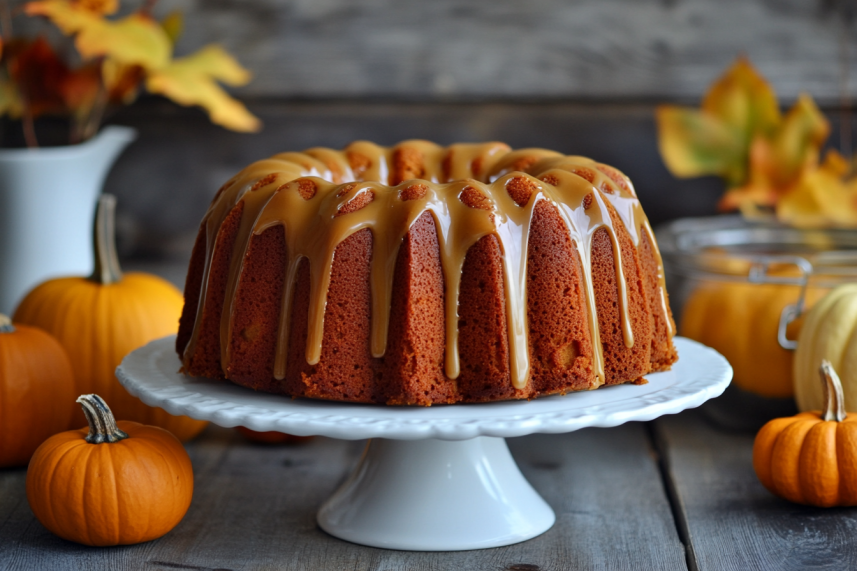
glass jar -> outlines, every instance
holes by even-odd
[[[857,281],[857,231],[840,229],[798,229],[770,221],[748,221],[740,216],[718,216],[709,218],[681,219],[658,228],[656,235],[664,263],[668,291],[679,334],[699,341],[719,351],[730,361],[734,370],[733,384],[724,399],[735,414],[748,414],[746,427],[754,427],[772,416],[793,413],[792,356],[803,313],[838,283]],[[725,424],[743,425],[742,419],[733,419]]]

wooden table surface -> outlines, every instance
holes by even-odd
[[[464,552],[423,553],[393,551],[357,546],[326,535],[315,523],[315,511],[349,473],[366,443],[316,438],[305,444],[273,446],[250,443],[232,430],[212,425],[187,447],[196,472],[193,503],[183,521],[165,537],[142,545],[111,548],[88,548],[59,539],[42,527],[32,514],[25,498],[25,469],[0,470],[0,569],[231,570],[282,569],[546,571],[583,569],[612,570],[726,570],[857,569],[857,509],[816,509],[792,505],[769,494],[756,479],[751,464],[752,432],[728,432],[712,425],[700,411],[695,410],[645,423],[632,423],[609,429],[593,428],[560,435],[534,435],[508,440],[511,451],[526,477],[556,511],[557,523],[539,538],[508,547]]]

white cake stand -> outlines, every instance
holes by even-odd
[[[421,408],[350,404],[289,398],[252,391],[227,382],[185,376],[177,373],[180,363],[174,351],[174,336],[150,343],[127,356],[116,371],[121,384],[146,404],[227,427],[241,425],[257,431],[277,431],[300,435],[321,435],[341,439],[372,439],[353,473],[320,509],[317,522],[326,532],[345,540],[369,546],[403,550],[446,551],[499,547],[530,539],[548,530],[555,522],[554,512],[522,476],[503,439],[535,433],[564,433],[591,426],[608,427],[631,421],[646,421],[697,406],[722,393],[731,380],[732,370],[727,361],[712,349],[683,338],[674,339],[681,358],[669,372],[648,375],[649,384],[619,386],[534,400]]]

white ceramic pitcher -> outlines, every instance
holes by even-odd
[[[0,149],[0,313],[11,315],[16,305],[31,288],[48,278],[72,275],[89,275],[93,267],[91,231],[96,199],[112,164],[124,148],[136,138],[136,131],[130,127],[108,126],[95,137],[78,145],[32,149]]]

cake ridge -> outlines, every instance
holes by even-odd
[[[612,243],[623,339],[627,348],[634,345],[622,251],[611,216],[611,210],[622,220],[636,248],[644,231],[655,249],[662,309],[668,316],[662,264],[650,226],[630,181],[619,171],[583,157],[573,157],[542,149],[513,150],[501,143],[461,144],[443,147],[427,141],[407,141],[388,148],[360,140],[339,151],[318,147],[300,153],[283,153],[247,166],[219,190],[203,220],[207,254],[194,330],[182,354],[186,371],[194,350],[209,280],[209,267],[219,227],[232,210],[242,203],[240,226],[230,260],[225,299],[220,322],[221,366],[224,372],[229,366],[235,298],[251,239],[273,226],[282,225],[286,234],[287,264],[274,369],[277,380],[285,376],[292,294],[301,259],[309,260],[311,296],[306,358],[313,365],[320,358],[328,284],[337,246],[350,236],[367,227],[373,232],[371,331],[373,358],[385,355],[394,270],[399,246],[412,224],[427,210],[432,213],[440,244],[445,290],[446,333],[445,371],[450,380],[458,377],[458,287],[465,254],[480,238],[492,234],[499,240],[503,262],[511,378],[516,390],[526,386],[530,366],[527,339],[526,273],[530,224],[537,203],[545,199],[557,209],[581,258],[597,387],[605,381],[603,349],[601,345],[590,259],[593,235],[604,227]],[[533,188],[524,205],[517,203],[507,188],[513,180]],[[462,197],[468,189],[485,196],[488,210],[467,204]],[[402,192],[414,185],[425,186],[422,197],[403,201]],[[425,178],[400,180],[395,186],[387,183],[415,171]],[[305,198],[300,187],[312,185],[315,190],[310,198]],[[352,212],[343,210],[359,197],[363,203]],[[447,182],[450,175],[477,175]]]

